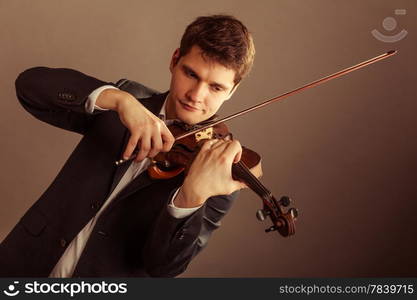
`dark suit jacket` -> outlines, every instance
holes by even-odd
[[[53,182],[40,198],[25,214],[0,245],[0,276],[47,277],[70,242],[97,212],[119,181],[129,165],[114,166],[114,162],[121,157],[129,136],[129,131],[122,125],[116,112],[110,111],[87,114],[84,107],[88,95],[95,89],[107,83],[74,70],[37,67],[22,72],[16,80],[17,96],[24,108],[38,119],[61,128],[80,133],[83,137]],[[183,180],[181,176],[167,180],[151,180],[145,171],[120,192],[99,218],[76,267],[73,277],[116,276],[120,277],[175,276],[184,271],[192,258],[206,245],[211,232],[219,227],[221,219],[231,206],[234,196],[218,196],[210,198],[203,206],[190,216],[182,219],[176,219],[167,212],[167,204],[174,190],[180,186]],[[158,113],[163,103],[166,93],[139,100],[152,112]]]

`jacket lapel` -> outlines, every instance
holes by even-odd
[[[134,178],[131,182],[127,184],[125,188],[122,189],[113,202],[117,202],[116,199],[121,199],[130,195],[136,191],[147,186],[153,182],[155,181],[155,180],[149,177],[147,170],[146,170]]]

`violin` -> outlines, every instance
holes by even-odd
[[[233,138],[225,123],[220,123],[202,130],[197,129],[203,125],[197,125],[191,126],[180,122],[176,122],[168,127],[168,128],[174,136],[179,136],[191,130],[199,130],[194,135],[188,135],[175,143],[169,152],[160,152],[153,158],[153,162],[148,171],[150,177],[156,179],[166,179],[174,177],[183,172],[187,172],[203,143],[209,139],[217,139],[230,140]],[[284,207],[288,206],[291,202],[290,198],[286,196],[282,197],[278,201],[272,194],[250,170],[254,168],[260,167],[261,158],[259,154],[248,148],[242,146],[242,155],[240,161],[232,165],[232,175],[233,179],[243,182],[261,198],[263,202],[263,209],[258,210],[257,215],[258,219],[262,221],[269,216],[273,225],[266,229],[265,232],[277,231],[285,237],[295,234],[295,221],[298,215],[297,208],[291,208],[285,211]]]
[[[175,138],[175,142],[170,151],[165,153],[161,152],[154,157],[151,165],[148,169],[148,173],[152,179],[166,179],[174,177],[183,172],[187,172],[203,143],[208,139],[218,139],[229,140],[233,138],[226,125],[225,122],[236,117],[238,117],[262,107],[281,100],[289,96],[359,69],[363,67],[389,57],[397,53],[397,50],[391,50],[378,56],[319,79],[293,90],[223,118],[216,120],[210,120],[194,125],[190,125],[179,122],[175,122],[167,127]],[[298,216],[298,210],[295,208],[284,209],[290,205],[291,200],[288,196],[284,196],[277,200],[274,196],[251,171],[250,169],[260,166],[261,157],[255,152],[245,147],[242,147],[242,155],[240,161],[232,165],[232,175],[233,179],[243,182],[261,198],[263,203],[263,208],[258,210],[256,214],[257,218],[263,222],[268,216],[273,224],[264,231],[267,232],[276,231],[283,236],[287,237],[295,234],[295,222]],[[128,160],[123,160],[116,161],[116,165],[123,163],[136,157],[138,151],[137,149]]]

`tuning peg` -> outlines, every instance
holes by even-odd
[[[288,211],[295,220],[298,216],[298,210],[295,208],[290,208]]]
[[[260,209],[258,211],[257,209],[256,216],[259,221],[264,221],[269,214],[270,212],[266,210]]]
[[[291,204],[291,200],[288,196],[284,196],[282,197],[281,197],[279,201],[280,205],[284,206],[285,207],[289,206],[290,202]]]
[[[266,233],[277,230],[278,229],[274,226],[272,226],[266,229],[265,230]]]

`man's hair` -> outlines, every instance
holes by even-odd
[[[224,15],[214,15],[210,16],[204,16],[198,17],[195,21],[188,25],[182,37],[180,45],[180,57],[185,56],[194,45],[198,46],[202,51],[204,57],[217,62],[228,68],[233,69],[235,72],[234,84],[238,84],[249,72],[253,63],[255,53],[255,49],[252,37],[246,27],[238,20],[232,16]]]

